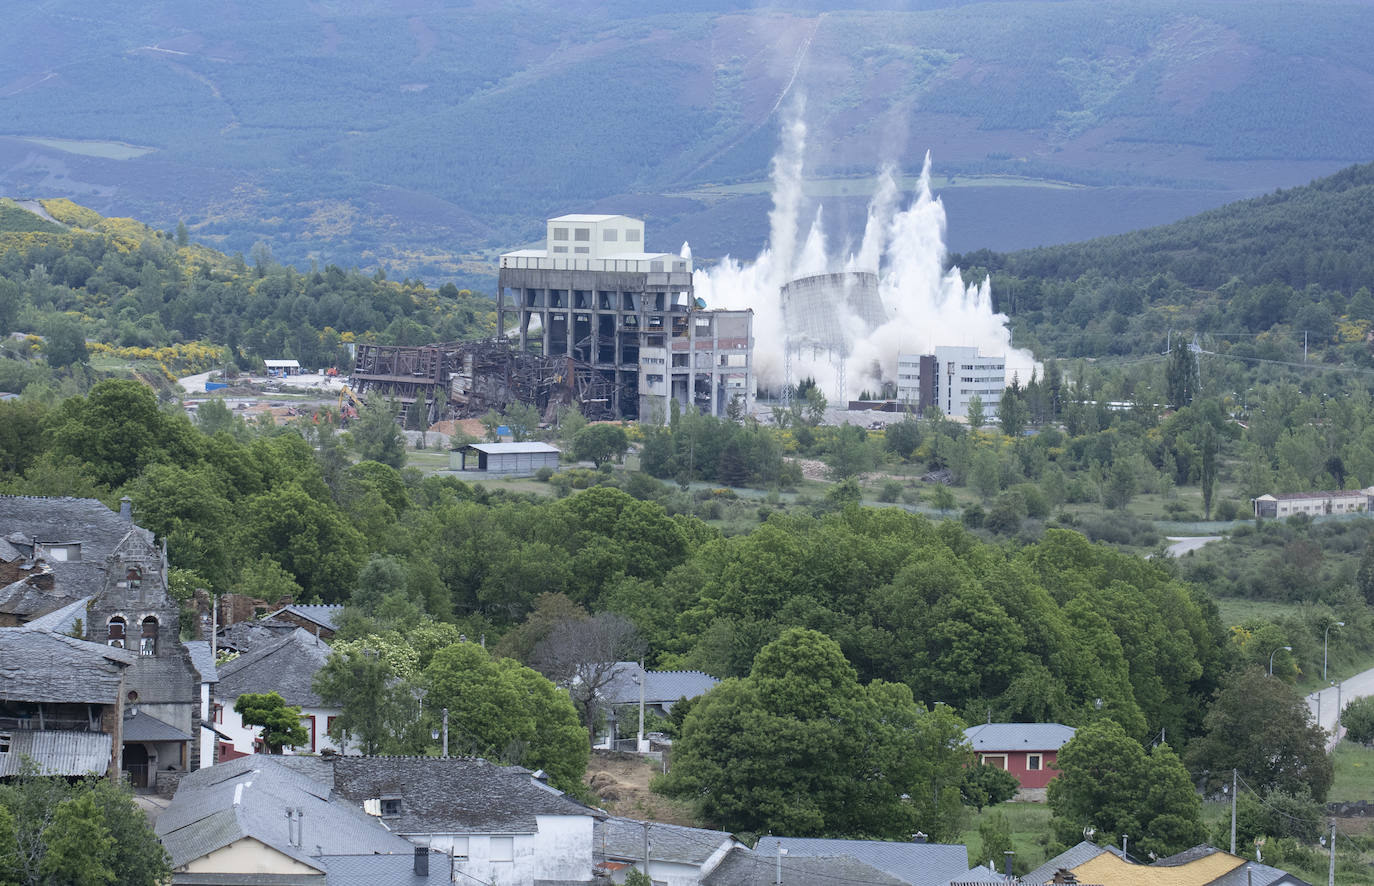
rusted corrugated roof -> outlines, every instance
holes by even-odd
[[[76,776],[105,773],[109,769],[112,753],[111,736],[105,733],[49,730],[16,730],[7,732],[9,751],[0,755],[0,777],[18,775],[26,757],[32,761],[43,775]]]

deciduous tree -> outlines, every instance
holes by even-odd
[[[1277,790],[1293,794],[1308,792],[1319,802],[1324,801],[1333,779],[1333,766],[1325,751],[1323,731],[1312,720],[1311,713],[1304,701],[1285,683],[1254,666],[1235,673],[1218,692],[1204,720],[1205,734],[1194,740],[1189,749],[1189,763],[1195,769],[1211,771],[1215,788],[1225,782],[1234,767],[1253,789],[1265,794]]]
[[[425,672],[427,716],[433,724],[435,712],[445,707],[449,710],[451,740],[458,753],[470,753],[549,772],[551,783],[565,791],[579,792],[590,748],[571,701],[542,676],[508,659],[494,661],[479,644],[458,643],[437,651]]]
[[[1050,784],[1048,794],[1060,839],[1070,839],[1090,825],[1105,835],[1129,834],[1138,851],[1169,855],[1198,844],[1206,838],[1200,817],[1201,802],[1181,761],[1166,744],[1157,745],[1149,754],[1114,721],[1103,719],[1080,729],[1061,750],[1056,763],[1061,772]]]
[[[583,427],[573,438],[573,459],[581,461],[590,460],[599,469],[603,463],[622,456],[628,447],[628,438],[624,429],[616,424],[597,423]]]
[[[244,693],[235,702],[234,709],[241,717],[245,725],[263,727],[262,741],[270,754],[281,754],[285,746],[299,746],[308,742],[309,736],[301,722],[301,707],[286,704],[282,696],[274,691],[266,693]]]
[[[818,632],[792,627],[758,653],[748,678],[727,680],[696,701],[682,726],[672,769],[655,782],[655,789],[693,802],[707,821],[733,830],[782,832],[802,836],[899,836],[922,830],[939,839],[951,838],[958,824],[958,786],[967,757],[960,723],[945,707],[929,713],[914,702],[907,686],[877,682],[863,687],[836,643]]]

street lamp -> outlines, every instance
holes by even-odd
[[[437,726],[431,729],[431,736],[433,740],[438,741],[442,737],[442,754],[443,758],[448,758],[449,754],[449,712],[447,706],[442,709],[442,732]]]
[[[1280,649],[1292,652],[1292,647],[1286,645],[1275,649],[1271,654],[1269,660],[1269,669],[1268,673],[1271,677],[1273,673],[1273,661],[1276,654]]]
[[[1331,627],[1336,626],[1346,626],[1342,620],[1328,625],[1324,631],[1323,654],[1323,681],[1325,682],[1327,678],[1327,641]]]

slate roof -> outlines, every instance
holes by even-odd
[[[303,629],[295,628],[291,633],[265,646],[257,646],[218,667],[219,683],[216,695],[228,701],[246,693],[278,692],[288,704],[314,708],[325,706],[311,686],[315,675],[328,659],[331,647]]]
[[[122,736],[124,741],[147,742],[190,741],[192,737],[179,729],[141,711],[124,719]]]
[[[348,802],[331,798],[328,789],[266,755],[251,755],[188,774],[182,778],[172,802],[156,821],[155,830],[171,857],[174,869],[245,837],[251,837],[318,871],[327,867],[318,855],[345,855],[374,852],[411,855],[412,844],[386,830],[379,821]],[[303,831],[300,847],[291,846],[284,807],[303,810]]]
[[[475,758],[342,756],[333,759],[335,792],[360,806],[367,800],[389,797],[402,798],[400,816],[388,816],[385,823],[393,832],[407,834],[448,833],[528,834],[538,832],[536,815],[567,816],[597,815],[594,811],[533,777],[529,770],[512,766],[500,766]]]
[[[57,579],[48,563],[41,563],[25,575],[0,589],[0,612],[15,616],[21,621],[26,623],[68,605],[77,598],[72,595],[62,593],[56,589],[55,584],[49,587],[48,576],[54,584]]]
[[[789,886],[835,886],[847,883],[877,886],[905,886],[905,882],[851,857],[846,856],[832,857],[784,856],[782,861],[783,881]],[[702,886],[772,886],[776,882],[777,856],[746,849],[734,849],[729,852],[717,867],[701,879]]]
[[[71,636],[75,631],[79,621],[84,629],[87,613],[87,606],[94,598],[94,594],[78,599],[60,608],[25,623],[23,627],[34,630],[44,630]]]
[[[962,844],[946,844],[764,836],[754,848],[761,856],[774,857],[780,844],[788,852],[787,858],[822,856],[847,856],[877,869],[901,882],[915,886],[944,886],[950,879],[966,873],[969,869],[967,847]]]
[[[118,699],[124,670],[135,663],[137,657],[126,651],[50,632],[22,627],[0,629],[0,700],[36,702],[112,704]]]
[[[645,679],[645,704],[662,706],[666,712],[671,710],[672,704],[683,698],[694,698],[708,691],[719,683],[718,679],[699,671],[644,671],[636,661],[616,662],[611,677],[602,692],[602,698],[609,704],[638,704],[640,695],[638,680],[642,675]]]
[[[728,832],[681,826],[657,822],[648,822],[652,859],[698,865],[706,862],[723,844],[735,842],[736,838]],[[626,818],[612,817],[595,823],[593,851],[600,858],[640,859],[643,853],[644,822]]]
[[[1076,729],[1057,723],[988,723],[967,727],[964,734],[977,752],[1021,750],[1032,751],[1056,751],[1073,737]]]
[[[269,614],[264,618],[272,618],[283,613],[289,613],[318,624],[322,627],[333,631],[337,631],[337,620],[342,615],[344,606],[336,604],[291,604]]]
[[[220,649],[243,653],[260,646],[275,642],[299,628],[297,624],[270,618],[265,618],[260,620],[238,622],[219,629],[218,633]]]
[[[964,874],[953,878],[949,882],[949,886],[990,886],[995,883],[999,886],[1004,886],[1007,882],[1006,877],[981,864],[972,868]]]
[[[445,853],[429,851],[428,875],[422,878],[414,873],[414,849],[408,853],[381,854],[325,855],[318,859],[327,870],[327,886],[377,886],[382,883],[388,886],[439,886],[450,883],[450,857]]]
[[[153,541],[153,533],[136,526],[95,499],[59,497],[13,496],[0,496],[0,533],[27,556],[32,551],[32,539],[36,537],[41,545],[64,544],[81,544],[81,560],[50,562],[57,580],[57,590],[71,598],[99,593],[105,583],[104,562],[132,528],[149,542]]]
[[[112,757],[112,737],[105,733],[81,731],[36,730],[21,729],[10,731],[9,753],[0,754],[0,777],[18,775],[25,757],[32,760],[43,775],[82,776],[92,773],[103,774],[109,769]]]
[[[1085,840],[1059,854],[1021,878],[1021,883],[1036,886],[1049,883],[1060,868],[1070,870],[1093,859],[1102,854],[1109,852],[1121,857],[1125,854],[1116,846],[1101,846]]]
[[[219,682],[217,667],[208,641],[184,641],[183,644],[190,654],[193,664],[198,672],[203,683],[215,683]]]

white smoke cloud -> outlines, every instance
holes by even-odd
[[[942,202],[930,190],[930,157],[928,153],[912,200],[905,210],[898,210],[899,194],[895,172],[889,165],[879,171],[858,253],[829,254],[819,208],[803,241],[800,235],[806,129],[800,98],[783,123],[780,148],[772,163],[773,202],[769,243],[751,263],[725,258],[717,267],[694,272],[694,290],[712,308],[754,308],[755,369],[761,384],[775,389],[783,383],[785,336],[780,298],[781,286],[799,277],[843,271],[869,271],[879,274],[879,291],[889,319],[870,332],[857,316],[842,315],[847,340],[855,343],[846,359],[821,351],[792,356],[792,381],[814,376],[824,392],[848,399],[895,378],[898,353],[928,354],[938,346],[975,346],[984,355],[1006,355],[1008,377],[1028,381],[1035,363],[1029,350],[1012,349],[1006,315],[993,312],[989,279],[966,287],[957,268],[944,272],[946,216]]]

